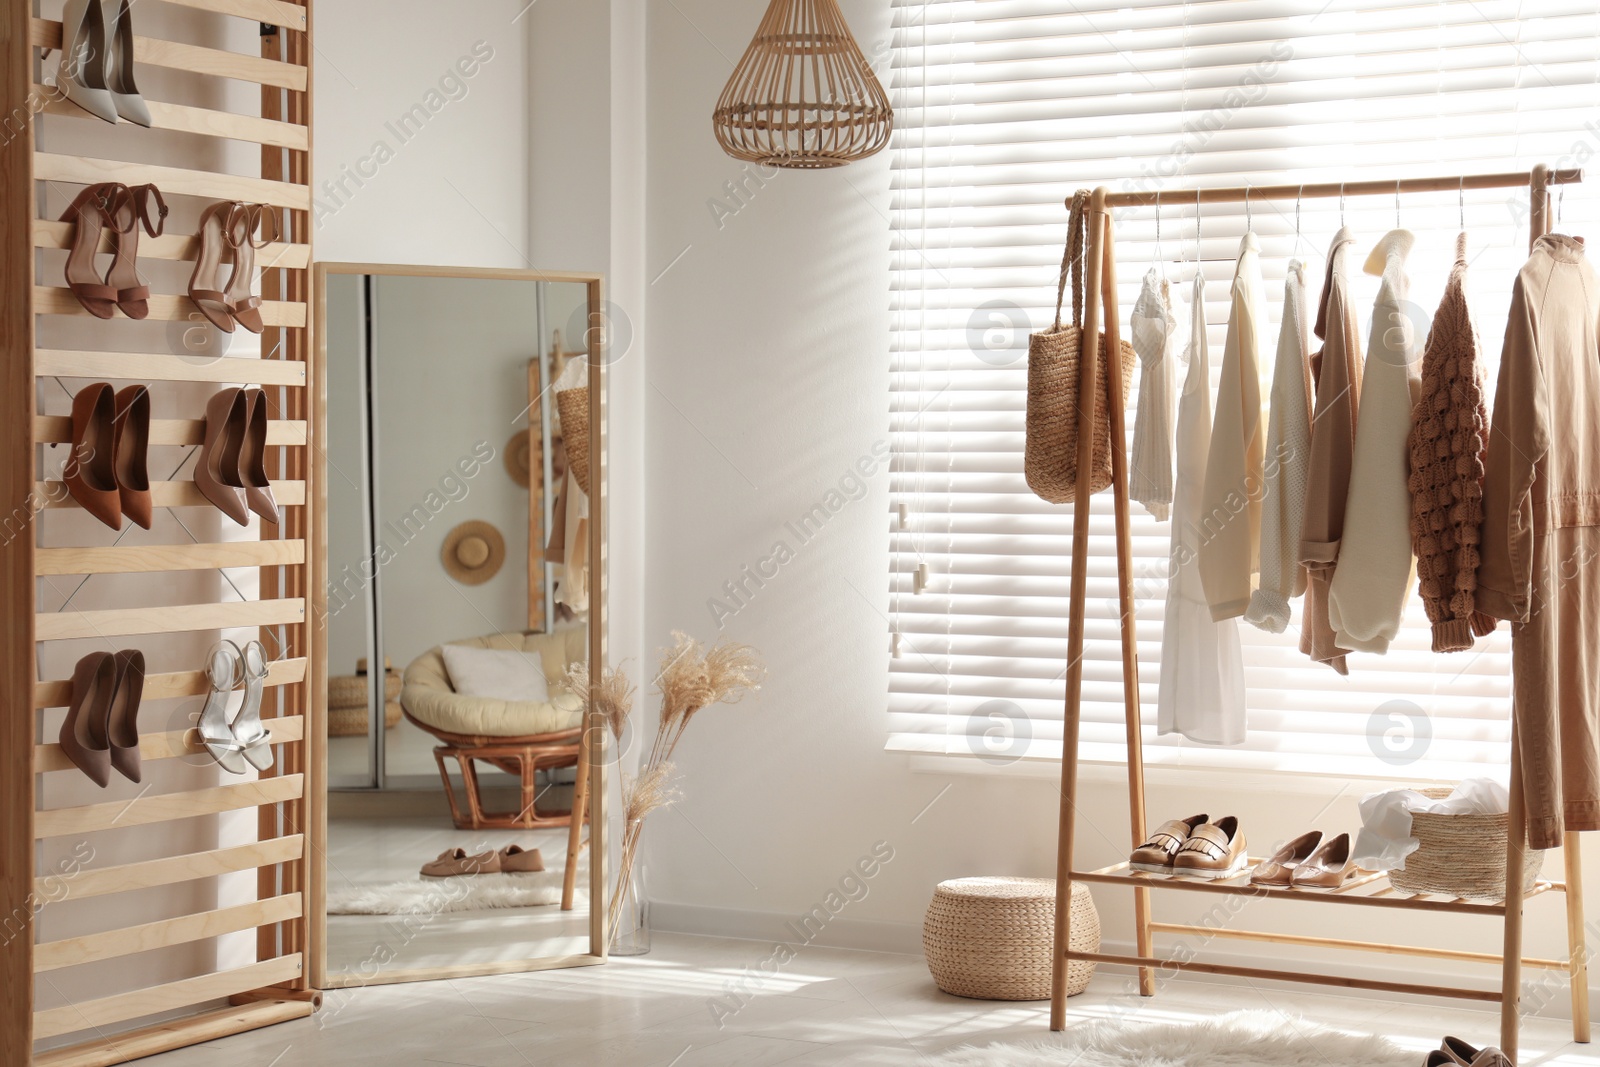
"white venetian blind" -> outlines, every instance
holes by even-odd
[[[1050,323],[1066,218],[1063,200],[1079,187],[1162,188],[1159,257],[1154,210],[1119,214],[1117,253],[1123,333],[1144,272],[1158,261],[1183,295],[1197,266],[1206,276],[1213,373],[1221,361],[1228,289],[1246,214],[1243,205],[1206,207],[1197,245],[1194,204],[1179,191],[1201,186],[1365,180],[1585,165],[1600,143],[1600,9],[1594,0],[1297,3],[1284,0],[1131,3],[1126,0],[896,0],[894,46],[892,429],[893,433],[890,748],[912,752],[980,755],[995,762],[1060,755],[1072,510],[1036,499],[1022,479],[1027,334]],[[1510,645],[1505,626],[1470,652],[1434,655],[1414,587],[1403,631],[1388,655],[1351,654],[1348,679],[1298,653],[1301,600],[1288,633],[1272,636],[1239,621],[1245,649],[1249,740],[1238,748],[1209,748],[1153,733],[1170,528],[1132,505],[1141,690],[1148,761],[1220,768],[1447,779],[1507,760]],[[1408,264],[1420,337],[1441,295],[1464,210],[1472,264],[1469,284],[1492,391],[1512,279],[1527,253],[1527,194],[1510,190],[1403,197],[1399,220],[1419,238]],[[1111,497],[1093,500],[1084,694],[1083,757],[1117,762],[1124,753]],[[1314,316],[1326,248],[1342,217],[1338,200],[1321,200],[1296,202],[1253,203],[1270,313],[1262,370],[1270,378],[1287,259],[1307,260]],[[1358,236],[1357,265],[1397,218],[1394,196],[1351,198],[1341,211]],[[1561,231],[1584,234],[1597,216],[1595,194],[1575,185],[1561,199]],[[1367,328],[1378,279],[1361,275],[1354,291]]]

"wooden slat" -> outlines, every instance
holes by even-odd
[[[247,115],[239,115],[155,100],[146,97],[145,102],[151,116],[153,128],[246,142],[268,146],[303,150],[308,139],[303,127]],[[105,122],[57,94],[53,87],[35,85],[35,99],[45,101],[40,111],[47,115],[98,123]],[[141,243],[140,254],[145,254]]]
[[[235,994],[299,978],[302,968],[302,957],[297,953],[283,958],[264,961],[244,967],[195,977],[131,992],[46,1010],[34,1013],[34,1039],[43,1039],[203,1004]]]
[[[34,293],[34,310],[36,314],[76,316],[91,319],[95,319],[66,287],[36,286]],[[152,294],[148,299],[149,321],[194,321],[197,325],[204,320],[196,317],[202,315],[187,295]],[[301,327],[305,325],[308,310],[304,304],[278,301],[263,301],[259,309],[263,323],[269,326]]]
[[[168,420],[151,420],[149,442],[153,445],[193,446],[203,443],[205,421],[200,419]],[[272,419],[268,421],[266,443],[270,446],[299,446],[307,443],[307,427],[303,420]],[[34,420],[34,441],[41,443],[71,443],[71,419],[67,416],[36,416]]]
[[[1111,868],[1094,871],[1072,871],[1069,878],[1074,881],[1129,886],[1148,886],[1154,889],[1173,889],[1210,894],[1233,895],[1282,900],[1312,901],[1390,909],[1435,911],[1496,916],[1505,914],[1504,904],[1496,902],[1455,903],[1447,900],[1416,900],[1392,895],[1393,889],[1388,887],[1369,893],[1352,893],[1340,894],[1324,891],[1268,887],[1234,881],[1213,881],[1129,871],[1125,862]]]
[[[141,760],[149,761],[190,756],[202,756],[209,759],[195,729],[188,729],[143,735],[140,740]],[[77,769],[63,752],[60,744],[36,744],[34,754],[34,773],[73,770]],[[292,744],[304,739],[304,716],[287,716],[267,719],[273,744]]]
[[[215,1040],[311,1015],[317,1008],[312,1002],[295,999],[263,999],[259,1001],[205,1012],[82,1041],[67,1047],[37,1053],[31,1060],[33,1067],[111,1067],[146,1057]]]
[[[170,4],[235,16],[301,31],[307,30],[307,16],[305,7],[279,0],[166,0]]]
[[[159,353],[135,353],[41,349],[35,351],[36,375],[120,380],[200,382],[222,384],[243,383],[263,385],[303,386],[306,382],[304,365],[296,361],[249,358],[202,358]]]
[[[152,500],[156,507],[214,507],[212,503],[202,495],[192,481],[151,481]],[[43,507],[47,509],[78,507],[78,503],[71,498],[62,482],[50,481],[35,483],[36,500],[43,501]],[[274,497],[279,507],[304,505],[304,482],[273,482]]]
[[[21,917],[0,940],[0,1064],[27,1064],[31,1060],[33,984],[31,957],[33,901],[28,898],[35,855],[31,827],[35,780],[18,769],[14,755],[33,740],[34,716],[18,713],[20,695],[28,691],[36,668],[36,651],[30,631],[36,584],[32,572],[33,532],[14,537],[10,517],[27,515],[37,459],[32,448],[16,447],[26,442],[23,429],[33,417],[36,389],[26,384],[34,321],[29,307],[35,256],[26,244],[24,221],[34,213],[35,187],[31,180],[32,130],[0,139],[0,300],[6,309],[0,322],[0,425],[11,439],[0,453],[0,515],[5,515],[7,535],[0,540],[0,684],[0,750],[10,757],[0,781],[0,915]],[[0,94],[8,110],[25,99],[35,57],[19,43],[28,31],[31,4],[11,2],[0,11]]]
[[[194,235],[166,233],[159,237],[142,236],[138,249],[138,258],[193,262],[198,254],[198,240]],[[309,265],[310,247],[303,244],[272,242],[256,250],[257,266],[262,269],[278,268],[303,269]],[[38,248],[65,249],[70,247],[75,237],[76,223],[34,218],[32,237],[34,246]],[[111,232],[106,230],[101,236],[97,251],[108,253],[112,251]]]
[[[34,179],[86,185],[109,181],[127,184],[156,184],[166,196],[185,195],[215,200],[236,200],[261,203],[298,210],[310,209],[311,193],[306,186],[216,172],[43,152],[36,152],[34,167]]]
[[[304,843],[302,835],[294,835],[207,851],[101,868],[80,870],[70,878],[72,900],[187,882],[300,860]],[[48,875],[34,879],[34,892],[51,899],[65,875]]]
[[[147,700],[167,699],[205,695],[210,687],[204,671],[192,671],[146,675],[142,696]],[[271,661],[268,666],[267,687],[295,684],[305,680],[308,662],[304,657]],[[66,706],[70,700],[71,680],[37,682],[34,692],[34,707],[39,708]]]
[[[39,973],[212,938],[298,918],[303,914],[302,896],[296,893],[104,932],[37,944],[34,950],[34,971]]]
[[[274,600],[172,605],[132,608],[103,609],[78,612],[39,613],[35,615],[35,640],[41,641],[202,631],[232,627],[290,625],[304,622],[305,604],[300,597]]]
[[[302,794],[303,775],[277,777],[169,794],[143,795],[130,799],[35,812],[35,837],[39,839],[166,822],[296,799]]]
[[[178,545],[124,546],[97,548],[52,548],[35,550],[36,573],[42,575],[142,573],[236,567],[295,565],[305,562],[305,545],[303,540],[266,540]]]
[[[134,56],[136,63],[140,63],[301,91],[308,85],[308,71],[304,67],[242,54],[135,35]],[[61,47],[62,30],[60,21],[34,18],[30,25],[30,44],[39,49],[57,49]]]

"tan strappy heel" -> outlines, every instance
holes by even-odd
[[[107,319],[112,318],[117,302],[117,290],[102,280],[95,266],[95,258],[102,234],[109,227],[114,226],[111,214],[111,206],[127,189],[119,183],[99,183],[83,189],[61,216],[59,221],[76,223],[73,242],[65,264],[64,273],[67,286],[85,309],[98,318]]]
[[[140,280],[137,271],[137,251],[141,226],[152,238],[163,235],[168,208],[158,188],[152,184],[131,187],[119,186],[117,194],[109,206],[108,215],[115,237],[115,257],[106,278],[107,285],[116,290],[115,302],[127,317],[141,320],[148,317],[150,288]]]
[[[234,203],[223,201],[212,204],[201,214],[197,236],[200,245],[188,288],[188,296],[207,320],[225,333],[232,333],[235,327],[234,320],[229,314],[228,301],[222,290],[215,287],[223,258],[231,248],[228,233]]]
[[[227,239],[233,251],[234,269],[225,290],[227,308],[230,314],[250,332],[260,334],[264,326],[260,313],[261,298],[253,294],[255,268],[255,250],[265,246],[266,240],[256,241],[264,215],[272,215],[276,237],[279,224],[276,215],[268,206],[257,203],[235,203],[231,206],[226,229]]]

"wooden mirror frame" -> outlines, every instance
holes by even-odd
[[[606,343],[603,276],[597,273],[348,262],[318,262],[313,265],[313,334],[317,348],[316,383],[324,425],[318,428],[318,440],[325,440],[328,276],[432,277],[583,284],[587,290],[590,480],[588,535],[589,574],[588,659],[592,676],[599,676],[606,658],[606,508],[608,469],[606,449]],[[604,743],[607,730],[591,707],[584,719],[583,767],[588,781],[587,816],[589,827],[589,952],[579,954],[421,968],[388,969],[373,975],[330,975],[327,964],[327,909],[325,869],[314,880],[317,891],[309,895],[311,929],[310,984],[320,990],[589,966],[604,963],[608,955],[605,894],[606,874]],[[309,787],[317,792],[315,839],[320,843],[314,864],[325,868],[327,835],[327,715],[318,714],[319,758]],[[324,481],[313,535],[315,557],[326,561],[329,544]],[[326,676],[327,635],[319,630],[313,654],[321,661]]]

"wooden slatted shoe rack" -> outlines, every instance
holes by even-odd
[[[51,85],[63,29],[34,3],[14,0],[0,16],[0,67],[6,112],[0,118],[0,209],[3,363],[0,385],[0,620],[0,1063],[79,1067],[108,1065],[311,1014],[321,1000],[307,977],[322,886],[325,774],[320,738],[326,670],[316,623],[325,585],[322,376],[309,335],[311,0],[176,0],[134,7],[137,34],[159,25],[189,40],[250,40],[255,52],[136,35],[135,65],[181,72],[173,81],[208,86],[205,99],[237,102],[237,112],[147,99],[156,132],[145,142],[137,126],[105,124],[60,98]],[[260,525],[260,540],[162,539],[151,533],[110,547],[43,543],[41,510],[78,507],[44,472],[47,452],[71,441],[70,419],[37,411],[39,396],[99,379],[147,384],[159,408],[163,392],[242,384],[262,387],[269,405],[268,468],[283,521]],[[53,217],[84,185],[105,181],[157,184],[178,217],[193,218],[204,201],[241,200],[281,208],[282,232],[257,253],[264,330],[258,356],[201,359],[117,334],[121,317],[97,324],[63,285],[59,250],[69,246],[75,227]],[[149,712],[150,701],[204,697],[208,683],[199,669],[148,675],[140,732],[146,784],[106,802],[48,807],[43,775],[76,772],[45,726],[70,699],[70,679],[39,676],[41,645],[86,638],[110,650],[171,634],[204,644],[214,630],[255,627],[272,656],[262,714],[273,736],[275,765],[257,779],[221,775],[204,787],[164,792],[149,765],[164,760],[204,761],[195,732]],[[118,576],[259,567],[257,585],[246,600],[219,576],[211,603],[157,601],[133,607],[41,611],[39,578],[116,584]],[[37,920],[56,904],[167,886],[174,901],[207,897],[191,884],[233,875],[230,903],[79,936],[43,941]],[[160,837],[137,862],[86,864],[56,894],[51,871],[39,869],[45,843],[85,835],[164,834],[179,819],[253,811],[255,819],[217,819],[215,848],[163,855]],[[214,964],[220,952],[195,952],[186,958],[214,961],[176,979],[136,955],[254,931],[254,961]],[[152,484],[154,503],[190,525],[210,505],[184,475]],[[139,243],[139,261],[193,261],[199,242],[178,227]],[[152,446],[197,446],[204,430],[203,410],[191,418],[152,420]],[[151,321],[199,322],[183,287],[153,283]],[[36,347],[36,329],[67,323],[85,348]],[[118,967],[114,991],[73,977],[107,965]],[[255,897],[238,903],[238,876],[253,873]],[[61,140],[88,153],[39,150]]]

